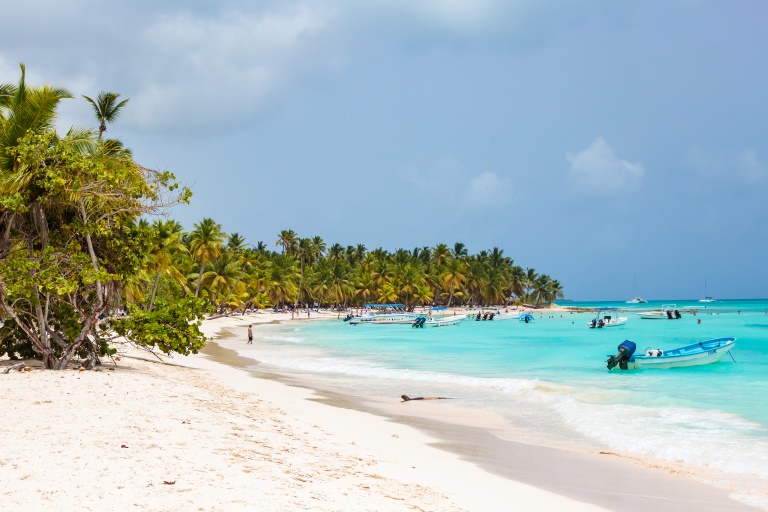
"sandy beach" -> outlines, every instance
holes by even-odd
[[[290,320],[290,314],[260,314],[205,320],[203,329],[213,342],[198,356],[156,359],[146,352],[124,348],[115,368],[110,360],[98,371],[45,371],[32,361],[29,370],[0,374],[3,389],[0,404],[6,413],[0,425],[3,442],[0,479],[4,484],[1,498],[4,508],[26,510],[200,510],[223,511],[256,510],[516,510],[527,511],[674,510],[684,511],[755,510],[727,498],[726,493],[664,468],[656,468],[612,454],[577,454],[497,439],[488,432],[494,418],[466,418],[460,408],[435,401],[403,403],[396,397],[347,397],[312,389],[311,382],[289,383],[277,375],[255,372],[229,348],[243,343],[246,325]]]

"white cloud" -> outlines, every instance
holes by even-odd
[[[641,164],[628,162],[617,157],[611,147],[602,137],[598,137],[590,146],[575,154],[569,153],[565,157],[572,164],[568,175],[572,187],[580,192],[586,192],[595,195],[609,195],[617,192],[635,188],[640,182],[644,174],[644,169]]]
[[[413,164],[406,166],[404,170],[409,179],[414,185],[413,190],[421,191],[428,191],[432,197],[438,198],[447,204],[462,205],[469,208],[473,211],[483,210],[483,211],[503,208],[511,202],[513,193],[510,180],[504,178],[493,172],[483,172],[479,174],[472,175],[459,160],[452,157],[444,157],[437,160],[429,167],[421,168]]]
[[[480,207],[489,209],[493,209],[504,206],[509,203],[511,190],[510,184],[509,180],[501,178],[495,173],[491,172],[484,172],[470,179],[464,195],[464,200],[467,205],[474,207]]]
[[[140,77],[142,84],[133,99],[131,112],[134,121],[144,127],[162,127],[178,122],[179,116],[193,124],[219,124],[227,119],[240,118],[266,104],[279,88],[293,73],[301,73],[304,66],[315,65],[304,55],[312,52],[313,38],[325,30],[329,21],[329,13],[300,5],[293,9],[254,15],[231,11],[212,17],[198,17],[185,13],[159,18],[144,31],[143,43],[150,54]]]

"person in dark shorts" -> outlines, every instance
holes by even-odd
[[[252,325],[249,325],[248,328],[248,340],[247,344],[252,344],[253,340],[253,336]]]

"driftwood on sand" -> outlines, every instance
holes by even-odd
[[[26,363],[22,362],[23,363],[19,363],[8,366],[2,373],[7,374],[11,371],[15,369],[19,369],[20,372],[23,367],[26,367]]]

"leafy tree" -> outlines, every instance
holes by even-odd
[[[186,298],[168,303],[158,301],[158,307],[152,311],[141,309],[129,306],[129,316],[113,318],[109,322],[107,326],[119,335],[124,337],[141,346],[150,347],[157,347],[164,353],[176,352],[183,355],[196,354],[205,345],[206,339],[199,329],[208,306],[205,299],[193,298]]]
[[[59,101],[72,97],[67,91],[50,86],[30,87],[25,82],[25,69],[23,65],[19,85],[4,84],[0,90],[11,95],[0,102],[0,234],[0,313],[17,334],[23,333],[27,346],[51,369],[63,369],[75,356],[87,358],[86,364],[98,364],[98,355],[104,353],[104,339],[97,328],[102,317],[119,304],[121,284],[141,271],[151,243],[149,231],[135,223],[142,215],[159,213],[166,207],[188,200],[190,194],[186,188],[179,189],[174,176],[145,169],[134,162],[129,152],[119,145],[100,141],[92,130],[72,129],[63,137],[58,136],[53,126]]]

